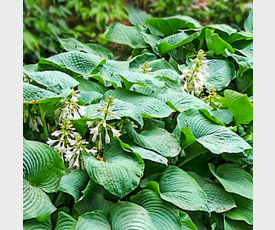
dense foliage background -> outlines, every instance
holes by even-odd
[[[108,0],[36,0],[23,0],[23,43],[24,41],[23,59],[24,63],[28,64],[37,62],[40,57],[47,57],[59,52],[59,45],[57,41],[57,37],[66,38],[73,37],[82,42],[90,42],[105,45],[108,41],[102,36],[108,25],[118,21],[124,24],[129,24],[127,13],[127,7],[130,3],[139,8],[156,17],[166,17],[176,15],[187,15],[196,19],[204,25],[209,24],[223,23],[243,29],[243,22],[247,17],[249,12],[252,7],[252,0],[232,0],[228,1],[220,0],[158,0],[144,1]],[[115,46],[112,46],[109,42],[108,47],[120,56],[123,52]]]
[[[73,37],[56,39],[59,44],[57,54],[41,57],[37,63],[23,66],[23,137],[23,173],[24,181],[23,208],[24,230],[35,229],[75,230],[96,229],[110,230],[135,229],[162,230],[166,229],[199,230],[240,230],[253,229],[253,10],[238,26],[215,23],[206,24],[186,15],[174,15],[170,17],[156,18],[130,5],[127,8],[128,23],[114,22],[102,32],[109,49],[97,44],[81,42]],[[137,7],[150,9],[149,5],[136,1]]]

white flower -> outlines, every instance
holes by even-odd
[[[101,150],[103,146],[102,143],[102,135],[100,132],[99,136],[98,149]]]
[[[149,73],[152,69],[152,67],[149,67],[149,62],[145,61],[147,62],[145,62],[141,65],[139,65],[139,71],[145,73]]]
[[[180,81],[180,83],[183,91],[192,95],[199,97],[203,90],[205,86],[206,80],[209,75],[210,74],[206,71],[208,67],[207,65],[207,61],[203,50],[199,50],[198,54],[196,58],[191,60],[193,63],[190,69],[186,69],[182,71],[182,75],[180,77],[181,83]]]
[[[85,109],[87,108],[84,106],[79,106],[79,111],[78,111],[81,117],[82,115],[82,117],[85,116],[86,112]]]
[[[110,137],[108,133],[108,131],[105,127],[105,143],[108,144],[110,143]]]
[[[55,144],[58,140],[53,140],[49,138],[48,137],[48,141],[46,142],[50,147]]]
[[[120,135],[121,136],[120,130],[117,130],[111,127],[111,130],[113,134],[113,137],[117,137],[117,139]]]

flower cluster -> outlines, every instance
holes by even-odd
[[[217,93],[214,87],[210,87],[209,91],[207,88],[206,93],[207,95],[201,99],[211,106],[211,104],[215,104],[213,105],[216,106],[216,108],[219,108],[223,105],[215,100],[217,100],[221,99],[220,98],[220,97]]]
[[[97,146],[98,150],[102,150],[103,148],[103,137],[104,135],[104,140],[106,144],[110,144],[110,137],[108,131],[112,132],[113,137],[117,137],[121,136],[120,130],[116,130],[112,125],[108,124],[106,120],[107,116],[111,116],[118,120],[121,119],[114,111],[112,111],[115,107],[113,103],[114,103],[114,101],[113,97],[109,96],[107,100],[107,102],[103,102],[101,106],[98,107],[98,113],[94,115],[100,115],[104,117],[103,119],[99,120],[91,121],[87,121],[87,124],[90,129],[90,134],[92,134],[92,142],[96,142],[97,140]]]
[[[41,118],[39,111],[39,106],[35,104],[31,105],[25,104],[23,104],[23,119],[24,123],[28,123],[28,124],[32,131],[34,131],[39,132],[38,126],[43,126]]]
[[[94,149],[88,149],[87,146],[89,143],[84,139],[82,137],[78,132],[76,132],[70,119],[77,119],[85,115],[85,107],[77,104],[79,96],[78,91],[71,90],[71,92],[69,96],[61,101],[64,105],[60,112],[59,119],[60,130],[54,131],[51,135],[57,138],[56,140],[48,139],[47,144],[52,147],[58,152],[59,152],[63,160],[69,162],[69,169],[78,168],[83,168],[83,163],[81,160],[80,155],[86,153],[90,152],[90,153],[94,154],[98,151]]]
[[[205,57],[205,54],[203,50],[199,50],[199,51],[196,58],[190,60],[194,63],[193,64],[190,69],[184,70],[180,76],[180,83],[183,91],[192,95],[199,97],[205,86],[206,80],[209,75],[207,71],[206,71],[208,67],[207,65],[207,61]]]
[[[78,99],[80,96],[79,91],[74,91],[72,88],[70,95],[66,98],[61,101],[61,102],[64,106],[61,110],[61,112],[59,116],[59,121],[67,117],[71,119],[78,119],[85,115],[85,107],[83,106],[78,105]]]
[[[149,62],[145,61],[147,62],[143,62],[145,63],[139,66],[139,71],[146,74],[147,73],[149,73],[152,69],[152,67],[149,67]]]

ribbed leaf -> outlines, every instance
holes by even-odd
[[[172,109],[170,109],[168,105],[167,105],[163,102],[155,98],[154,98],[130,91],[126,90],[122,88],[118,88],[117,90],[110,90],[106,92],[103,98],[105,99],[110,95],[111,95],[115,98],[120,100],[126,102],[133,104],[136,108],[142,112],[142,116],[144,117],[151,118],[160,118],[167,117],[172,113]]]
[[[52,230],[52,224],[50,219],[46,221],[39,221],[36,219],[31,219],[33,220],[29,220],[25,222],[24,222],[23,226],[23,230]]]
[[[119,75],[123,80],[125,85],[129,85],[132,86],[132,84],[136,84],[146,86],[153,90],[159,89],[160,88],[164,86],[163,82],[160,81],[153,76],[151,75],[137,72],[129,71],[123,71],[119,73]],[[129,88],[131,87],[126,87]]]
[[[234,199],[236,203],[237,207],[225,213],[225,216],[231,219],[235,220],[239,220],[244,221],[248,224],[253,225],[253,200],[248,199],[241,197],[237,195],[233,195]]]
[[[177,156],[180,153],[181,149],[179,142],[177,140],[175,135],[170,133],[164,129],[162,128],[155,127],[149,130],[145,130],[138,134],[133,127],[130,122],[128,122],[125,127],[126,127],[128,134],[133,141],[137,144],[145,148],[153,150],[159,153],[164,156],[168,156],[173,157]]]
[[[142,207],[133,203],[127,202],[120,202],[116,204],[111,208],[110,218],[111,220],[112,230],[157,230],[153,224],[152,221],[151,217],[148,211]]]
[[[158,163],[167,165],[168,163],[168,159],[160,155],[153,151],[137,146],[132,145],[130,146],[132,150],[140,155],[142,159],[144,159],[152,161]]]
[[[228,106],[233,115],[237,126],[241,124],[249,124],[253,119],[253,105],[250,101],[246,94],[242,94],[238,92],[231,90],[225,90],[224,93]]]
[[[253,199],[253,179],[251,175],[239,166],[235,164],[228,163],[224,164],[218,166],[216,172],[214,165],[210,163],[209,168],[211,172],[219,181],[223,186],[225,190],[231,193],[234,193],[249,199]]]
[[[64,212],[61,211],[58,213],[58,217],[56,225],[54,229],[55,230],[75,230],[75,225],[76,227],[77,222],[73,217],[68,214]]]
[[[143,48],[148,47],[148,46],[145,42],[137,27],[127,26],[124,25],[119,23],[114,23],[107,28],[107,30],[104,35],[111,41],[116,43],[121,44],[127,45],[134,49]]]
[[[195,179],[206,194],[207,198],[207,204],[209,212],[215,212],[220,213],[225,212],[235,207],[236,207],[233,197],[228,193],[220,186],[216,184],[212,181],[201,177],[197,174],[193,172],[188,172],[188,174],[192,176]]]
[[[170,229],[177,230],[198,230],[194,224],[190,218],[187,214],[181,211],[173,205],[167,202],[163,201],[157,193],[151,190],[147,189],[142,189],[138,194],[131,197],[131,201],[143,207],[150,213],[153,223],[158,230],[166,230]]]
[[[26,180],[24,180],[23,183],[23,220],[25,220],[33,218],[46,217],[50,216],[50,214],[56,210],[55,206],[52,204],[50,199],[46,193],[42,191],[43,190],[39,188],[32,185]]]
[[[235,29],[229,26],[230,25],[222,24],[209,24],[211,25],[207,25],[206,28],[213,28],[220,31],[225,32],[229,35],[235,34],[237,31],[237,29]]]
[[[233,76],[232,70],[230,66],[227,61],[224,60],[212,59],[208,61],[207,66],[209,67],[207,70],[208,74],[209,72],[209,76],[206,80],[206,86],[209,90],[211,86],[215,88],[215,90],[220,91],[227,87],[230,83]]]
[[[39,142],[33,141],[28,141],[24,139],[23,144],[23,176],[24,180],[23,205],[23,220],[37,217],[41,217],[50,215],[56,208],[52,204],[49,197],[43,192],[51,193],[52,192],[56,192],[61,178],[64,174],[64,165],[61,158],[59,154],[45,144]]]
[[[93,229],[98,230],[111,230],[111,229],[108,218],[107,217],[104,212],[97,210],[99,211],[97,211],[86,213],[80,217],[77,223],[75,230],[89,230]]]
[[[191,109],[181,113],[177,118],[178,123],[175,132],[179,137],[181,131],[184,133],[187,139],[185,140],[189,145],[196,141],[198,142],[213,153],[220,154],[225,152],[230,153],[237,153],[242,152],[247,149],[251,149],[251,146],[239,136],[224,126],[219,125],[208,119],[207,117],[197,110]]]
[[[73,38],[69,38],[65,39],[60,38],[57,40],[59,40],[61,47],[67,51],[83,51],[89,54],[91,54],[99,56],[103,58],[109,59],[113,59],[114,57],[111,51],[104,47],[97,44],[86,43],[84,44]]]
[[[173,92],[169,91],[168,93],[158,94],[155,95],[156,98],[166,103],[173,109],[176,111],[182,112],[187,110],[190,109],[196,108],[207,109],[211,109],[211,107],[201,100],[189,94],[177,92]]]
[[[76,86],[80,83],[77,81],[69,75],[65,73],[58,71],[53,70],[51,71],[41,71],[37,72],[29,70],[26,65],[24,68],[24,73],[36,82],[43,86],[47,87],[47,89],[54,92],[58,94],[62,92],[62,90]]]
[[[81,193],[85,188],[89,180],[89,179],[88,175],[84,172],[80,170],[73,170],[72,172],[67,175],[63,176],[60,182],[58,190],[69,194],[73,197],[76,202],[81,196]]]
[[[205,193],[196,181],[196,180],[181,169],[175,166],[169,166],[164,172],[161,177],[159,181],[159,187],[160,197],[164,200],[171,203],[180,208],[184,210],[197,211],[199,210],[204,211],[208,211],[207,202],[207,197]],[[146,186],[150,187],[151,182]],[[157,182],[152,182],[155,183]]]
[[[94,71],[96,67],[105,63],[107,59],[104,59],[98,56],[92,54],[88,54],[83,52],[73,51],[69,51],[71,52],[66,52],[58,54],[46,59],[41,58],[39,61],[39,65],[45,65],[50,66],[53,68],[60,69],[58,70],[64,71],[68,70],[79,75],[90,76],[90,74]]]
[[[57,97],[57,94],[53,92],[40,88],[34,85],[32,85],[28,83],[23,82],[23,101],[26,102],[40,101],[41,100],[54,97]]]
[[[110,197],[110,194],[101,186],[96,184],[92,180],[88,183],[87,187],[83,192],[83,198],[76,202],[74,207],[77,211],[79,215],[81,215],[87,212],[91,212],[97,210],[101,210],[107,213],[109,213],[110,207],[112,206],[113,202],[109,201],[106,197]]]
[[[163,34],[165,36],[172,35],[170,34],[175,34],[180,29],[188,28],[190,29],[194,29],[202,26],[194,19],[188,16],[183,16],[179,15],[181,16],[175,16],[164,18],[151,18],[146,20],[146,24],[152,27]]]
[[[122,117],[127,117],[131,118],[140,124],[141,128],[143,125],[143,120],[141,115],[141,111],[134,106],[133,104],[129,103],[116,99],[114,99],[114,108],[112,111],[116,113],[117,116]],[[101,114],[96,115],[98,112],[98,106],[100,106],[102,104],[100,103],[97,104],[93,104],[87,107],[85,111],[86,111],[85,117],[90,117],[91,119],[100,118],[104,118],[104,116],[100,115]],[[109,116],[107,116],[106,120],[110,120],[114,119],[113,117]]]
[[[90,155],[84,155],[84,162],[85,168],[90,178],[98,184],[102,185],[106,190],[120,198],[122,198],[135,189],[138,185],[141,177],[142,177],[144,168],[144,164],[142,160],[139,156],[134,153],[128,153],[123,150],[117,140],[112,139],[111,144],[107,145],[104,151],[103,158],[107,160],[107,162],[97,160],[94,156]]]

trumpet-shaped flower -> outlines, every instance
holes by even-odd
[[[190,60],[194,63],[193,64],[190,69],[184,70],[182,71],[182,75],[180,75],[180,79],[181,81],[180,83],[183,91],[190,94],[195,96],[200,97],[201,94],[205,86],[206,80],[209,75],[207,71],[208,66],[207,65],[207,61],[203,50],[199,50],[199,51],[196,58]]]

